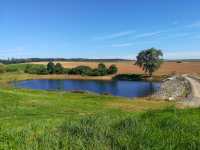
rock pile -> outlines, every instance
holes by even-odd
[[[153,97],[157,99],[172,100],[177,100],[184,97],[184,98],[188,96],[189,95],[191,91],[190,84],[184,77],[180,76],[176,76],[169,78],[162,83],[159,91],[156,92],[153,96]]]

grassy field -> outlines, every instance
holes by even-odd
[[[200,62],[184,62],[180,63],[174,62],[164,62],[160,69],[154,74],[157,75],[168,75],[178,73],[176,74],[194,73],[199,73],[200,75]],[[119,74],[134,73],[143,73],[142,69],[141,69],[135,65],[134,66],[134,62],[130,61],[121,61],[117,62],[105,62],[106,66],[110,66],[112,64],[116,64],[119,69]],[[84,65],[89,66],[93,68],[97,67],[97,66],[99,62],[60,62],[64,67],[69,68],[75,67],[80,65]],[[36,62],[38,63],[33,63],[36,64],[47,64],[47,62]]]
[[[139,99],[132,100],[124,98],[94,94],[92,93],[86,94],[62,92],[52,92],[36,90],[16,89],[7,85],[6,83],[13,80],[18,80],[38,78],[41,76],[25,74],[21,72],[8,73],[0,74],[0,149],[15,149],[19,150],[36,149],[42,150],[69,149],[90,149],[88,150],[127,149],[135,150],[144,149],[178,149],[182,150],[187,149],[198,149],[200,146],[200,108],[190,109],[181,109],[182,105],[170,102]]]
[[[54,92],[38,91],[4,88],[0,90],[0,145],[0,149],[21,149],[19,150],[36,149],[46,150],[55,149],[139,149],[197,149],[200,144],[200,117],[199,119],[200,109],[190,109],[180,110],[176,109],[172,103],[140,100],[132,101],[125,99],[108,96],[101,96],[93,94],[77,94],[61,92]]]

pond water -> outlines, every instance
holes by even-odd
[[[75,91],[87,91],[99,93],[108,93],[113,95],[116,96],[131,97],[129,98],[136,97],[140,97],[147,96],[151,94],[160,88],[160,83],[156,82],[136,81],[106,81],[86,80],[24,80],[26,81],[21,81],[13,83],[15,87],[24,88],[36,89],[45,90],[54,90]]]

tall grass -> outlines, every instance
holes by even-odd
[[[168,109],[157,111],[149,111],[140,115],[129,115],[119,114],[118,116],[108,113],[100,113],[95,115],[85,116],[78,119],[67,119],[54,127],[48,122],[42,124],[38,123],[31,124],[26,128],[18,130],[13,130],[2,128],[0,130],[0,149],[39,149],[43,150],[60,149],[78,149],[101,150],[108,149],[123,150],[158,149],[164,149],[168,150],[173,149],[180,150],[199,149],[200,145],[200,109],[178,110],[174,108],[166,108]]]

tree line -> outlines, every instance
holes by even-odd
[[[98,64],[98,67],[94,69],[88,66],[79,66],[72,68],[64,68],[61,63],[56,63],[56,64],[51,61],[45,66],[46,65],[41,65],[27,64],[27,65],[24,71],[25,73],[34,74],[39,74],[43,75],[50,74],[66,74],[88,76],[102,76],[116,74],[118,70],[119,69],[115,66],[117,65],[112,65],[107,68],[105,64],[102,63]]]
[[[124,61],[129,61],[125,59],[93,59],[77,58],[68,58],[70,59],[62,58],[18,58],[20,59],[13,58],[9,59],[9,58],[7,59],[0,59],[0,63],[5,64],[14,64],[23,63],[38,62],[42,62],[46,61],[44,62],[57,61],[66,61],[81,62],[79,61],[84,62],[109,62]]]
[[[62,64],[58,63],[54,64],[52,60],[48,62],[47,66],[42,65],[38,65],[28,64],[25,69],[24,68],[25,73],[36,74],[71,74],[93,76],[102,76],[112,74],[116,74],[118,70],[118,68],[114,65],[112,65],[108,68],[102,63],[99,64],[97,68],[92,68],[88,66],[78,66],[74,68],[68,69],[63,67]],[[151,77],[156,70],[158,70],[163,62],[163,54],[161,50],[153,48],[149,48],[151,49],[144,50],[138,53],[137,58],[135,65],[136,65],[142,68],[145,72],[147,74]],[[7,71],[11,72],[16,70],[16,68],[6,68],[4,65],[0,64],[0,73]],[[26,59],[24,60],[20,60],[21,61],[39,61],[44,59]],[[13,62],[17,63],[19,60],[15,60],[14,59],[10,61]],[[65,59],[60,59],[63,60]]]

